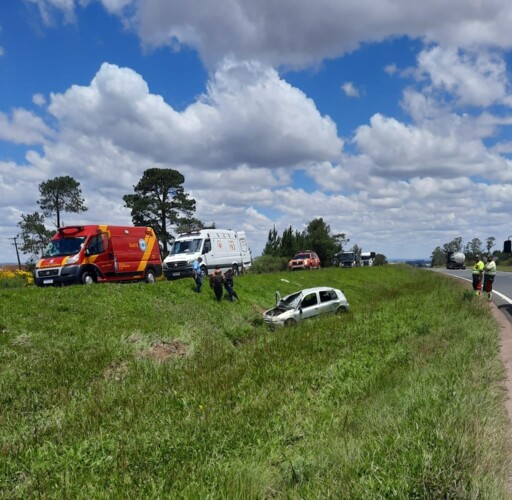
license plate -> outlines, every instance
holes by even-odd
[[[174,276],[179,276],[182,274],[179,272],[175,272],[171,274]]]
[[[43,282],[43,284],[53,284],[54,280],[53,282],[53,279],[44,279]]]

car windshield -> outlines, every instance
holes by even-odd
[[[294,256],[294,260],[301,260],[310,258],[310,254],[306,254],[302,253],[303,254],[298,254]]]
[[[289,309],[294,308],[296,307],[298,303],[301,296],[301,292],[298,292],[287,296],[279,301],[278,307]]]
[[[176,240],[170,254],[174,255],[186,253],[194,253],[200,251],[202,241],[201,237],[196,239],[186,240]]]
[[[82,246],[85,241],[86,237],[71,237],[69,238],[65,238],[53,240],[49,243],[44,252],[42,256],[45,257],[68,256],[77,254],[80,250]]]

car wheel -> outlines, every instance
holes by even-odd
[[[151,284],[156,282],[156,276],[153,270],[152,269],[148,269],[146,272],[144,280],[146,283]]]
[[[292,327],[296,325],[297,323],[295,319],[289,318],[284,322],[284,326],[287,327]]]
[[[86,269],[82,271],[79,277],[79,282],[84,285],[90,285],[96,282],[96,278],[95,274],[91,271]]]
[[[344,313],[348,310],[343,306],[341,306],[336,310],[336,314],[339,315]]]

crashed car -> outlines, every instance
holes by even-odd
[[[323,314],[339,314],[349,310],[349,304],[345,296],[341,290],[329,287],[316,287],[302,290],[288,295],[281,299],[279,292],[276,292],[276,307],[275,307],[264,312],[264,322],[271,326],[289,326],[294,325],[303,320],[312,317]]]

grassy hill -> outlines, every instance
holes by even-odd
[[[507,417],[503,405],[503,368],[498,357],[498,332],[485,303],[472,296],[459,283],[434,273],[405,266],[387,266],[379,268],[323,269],[319,271],[242,276],[235,283],[241,302],[216,301],[207,285],[201,294],[194,294],[192,279],[154,284],[108,284],[85,287],[0,289],[0,498],[47,497],[295,498],[464,497],[503,498],[510,464]],[[343,289],[352,307],[349,314],[311,320],[295,328],[270,331],[262,322],[262,311],[272,306],[276,289],[284,295],[300,288],[325,284]]]

